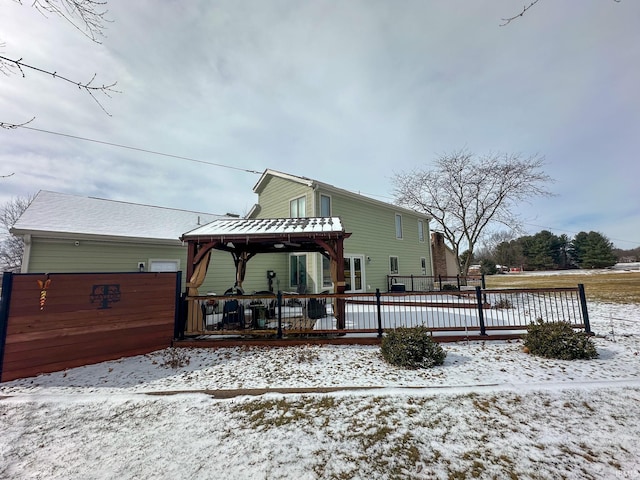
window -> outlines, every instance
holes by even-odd
[[[425,241],[424,234],[424,223],[422,220],[418,220],[418,237],[420,242],[424,242]]]
[[[303,293],[306,291],[306,254],[300,255],[290,255],[290,287],[296,287],[297,291]]]
[[[331,263],[330,259],[322,255],[322,282],[323,288],[332,286]]]
[[[290,218],[301,218],[306,216],[306,207],[305,196],[290,201]]]
[[[179,269],[179,260],[154,260],[150,260],[149,269],[150,272],[177,272]]]
[[[427,273],[426,263],[426,259],[425,257],[421,257],[421,269],[422,275],[426,275]]]
[[[390,259],[390,273],[393,274],[398,274],[399,272],[399,264],[398,257],[396,256],[391,256]]]
[[[330,217],[331,215],[331,197],[330,197],[326,195],[321,195],[320,198],[320,216],[323,217]]]
[[[395,217],[396,239],[401,239],[403,238],[402,231],[402,217],[400,214],[396,214]]]

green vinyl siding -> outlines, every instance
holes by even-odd
[[[295,182],[277,177],[269,177],[264,187],[259,194],[259,199],[260,211],[256,218],[290,218],[290,201],[305,195],[306,216],[315,216],[309,211],[312,204],[311,190],[308,186]]]
[[[339,189],[318,185],[315,189],[302,181],[275,175],[266,178],[258,190],[260,208],[256,218],[290,217],[290,201],[305,195],[306,216],[320,216],[322,196],[330,197],[331,215],[340,217],[345,230],[353,235],[344,242],[345,256],[359,256],[364,258],[364,290],[371,292],[378,288],[387,291],[387,277],[390,273],[390,256],[398,257],[399,275],[424,275],[422,259],[426,259],[426,275],[432,275],[430,243],[424,240],[429,237],[429,223],[425,216],[409,210],[398,208],[393,205],[352,194]],[[319,254],[311,255],[307,256],[307,291],[320,291],[327,288],[322,283],[322,259]],[[284,272],[278,271],[281,290],[294,289],[293,285],[285,285],[287,262]],[[402,217],[402,237],[397,239],[396,230],[396,214]],[[423,239],[419,238],[418,220],[423,221]]]
[[[186,281],[187,248],[180,246],[165,246],[149,244],[120,243],[91,240],[79,240],[77,247],[74,240],[62,240],[42,239],[35,237],[31,240],[28,273],[61,273],[78,272],[82,273],[101,272],[137,272],[139,262],[144,262],[148,270],[151,260],[179,260],[179,268],[182,272],[182,286]],[[231,255],[225,252],[214,251],[210,263],[210,267],[204,283],[199,289],[200,293],[213,292],[222,293],[235,282],[235,267]]]
[[[428,223],[425,217],[415,213],[389,205],[372,202],[365,198],[360,201],[353,197],[331,192],[332,204],[332,214],[340,217],[347,232],[351,232],[352,236],[345,241],[345,255],[365,255],[365,291],[372,291],[378,288],[386,292],[387,284],[386,279],[390,272],[390,256],[398,256],[399,275],[422,275],[422,257],[427,259],[427,275],[431,275],[430,246],[428,242],[419,242],[418,229],[418,220],[423,220],[424,234],[428,237]],[[398,212],[402,217],[402,239],[396,238],[396,216]],[[320,190],[319,194],[329,194]]]

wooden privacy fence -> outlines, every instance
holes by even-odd
[[[368,294],[331,294],[301,295],[289,293],[231,296],[209,296],[187,297],[187,301],[193,303],[192,311],[201,311],[201,315],[186,322],[183,336],[236,335],[284,338],[288,335],[326,335],[373,334],[381,337],[385,331],[400,327],[425,326],[437,335],[460,339],[476,336],[483,337],[489,335],[504,338],[520,336],[531,323],[540,319],[546,322],[566,322],[591,334],[583,284],[570,288],[518,289],[483,289],[479,286],[474,289],[448,292],[399,293],[395,292]]]
[[[4,274],[0,307],[0,382],[149,352],[171,346],[174,337],[180,288],[180,273],[81,273],[59,274]]]

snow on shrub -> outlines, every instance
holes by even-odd
[[[427,368],[443,364],[446,356],[446,352],[438,343],[433,340],[429,330],[422,326],[407,328],[403,327],[392,330],[383,337],[381,347],[381,353],[386,362],[396,366],[412,369]]]
[[[592,341],[591,336],[584,332],[575,331],[568,322],[545,322],[539,318],[536,323],[532,322],[527,329],[527,333],[524,338],[524,346],[531,354],[548,358],[567,360],[580,359],[592,359],[598,356],[596,348]]]

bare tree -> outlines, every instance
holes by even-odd
[[[34,194],[27,197],[16,197],[4,204],[0,210],[0,271],[20,272],[24,250],[24,243],[22,238],[12,235],[10,230],[27,208],[35,196]]]
[[[32,6],[45,16],[52,14],[62,18],[85,36],[95,43],[101,43],[99,39],[103,36],[104,23],[108,21],[106,17],[106,1],[88,0],[33,0]],[[110,98],[110,93],[119,93],[115,88],[116,82],[100,85],[95,83],[97,74],[93,74],[89,80],[79,81],[60,74],[57,70],[45,69],[26,62],[22,57],[16,58],[10,58],[0,54],[0,73],[7,75],[18,73],[25,77],[26,70],[42,73],[71,84],[90,95],[93,99],[105,113],[109,114],[97,98],[95,94],[103,94]],[[5,43],[0,43],[0,47],[5,47]],[[17,3],[22,4],[22,0],[16,0]]]
[[[524,158],[517,154],[494,154],[478,157],[464,150],[438,157],[433,169],[419,169],[406,173],[396,173],[392,179],[394,186],[394,195],[398,204],[423,212],[430,216],[443,232],[446,239],[458,258],[464,249],[469,251],[465,261],[459,267],[459,273],[466,276],[477,243],[487,228],[493,224],[501,224],[511,229],[519,229],[522,223],[512,210],[516,203],[538,196],[552,195],[543,187],[554,180],[543,172],[544,159],[536,155]]]

